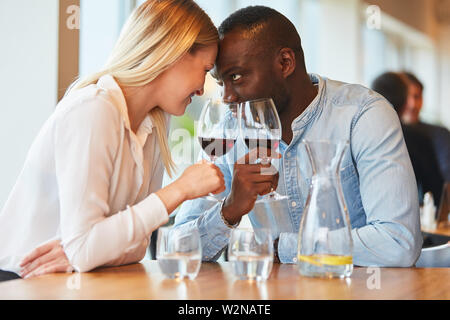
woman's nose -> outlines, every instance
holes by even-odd
[[[204,93],[204,88],[200,88],[202,89],[196,90],[195,94],[198,96],[202,96]]]

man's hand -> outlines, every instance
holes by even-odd
[[[222,214],[226,221],[232,225],[236,224],[240,221],[242,216],[246,214],[252,210],[257,199],[258,195],[265,195],[276,189],[278,185],[279,174],[271,164],[251,164],[252,160],[256,159],[261,150],[254,149],[242,158],[238,160],[234,167],[232,183],[230,195],[226,199],[222,209]],[[270,156],[273,158],[281,158],[281,154],[274,153]],[[264,150],[267,155],[270,150]]]
[[[25,256],[20,265],[21,269],[20,276],[25,279],[50,273],[61,272],[72,272],[73,269],[69,262],[61,245],[60,240],[53,240],[38,247]]]

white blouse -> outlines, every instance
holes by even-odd
[[[52,239],[61,239],[66,254],[73,267],[81,273],[99,266],[127,264],[141,260],[145,255],[152,231],[168,221],[168,213],[163,203],[154,192],[161,188],[164,167],[150,115],[146,117],[135,134],[131,131],[126,102],[122,91],[112,76],[107,75],[99,79],[98,83],[72,92],[58,104],[55,111],[43,126],[32,145],[17,181],[0,215],[0,270],[19,273],[21,259],[34,248]],[[169,124],[169,114],[165,117]]]

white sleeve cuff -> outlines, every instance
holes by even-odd
[[[156,229],[160,226],[168,222],[169,216],[166,208],[164,204],[158,196],[154,193],[139,203],[130,208],[142,222],[145,229],[145,233],[148,235],[152,233]]]

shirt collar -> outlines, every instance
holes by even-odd
[[[152,133],[153,123],[150,114],[147,114],[147,115],[142,122],[136,133],[136,135],[139,141],[142,146],[144,145],[148,135]]]
[[[105,90],[111,96],[119,110],[124,120],[125,127],[132,133],[131,129],[130,120],[128,114],[128,110],[125,98],[121,88],[116,81],[113,76],[108,74],[99,78],[97,85],[99,88]],[[154,125],[149,113],[142,122],[137,132],[149,134],[152,133],[152,129]]]
[[[318,84],[318,93],[316,96],[306,109],[293,121],[291,126],[293,131],[300,129],[308,124],[316,115],[321,109],[321,103],[325,90],[325,82],[323,78],[316,74],[309,74],[310,78],[313,84]]]

